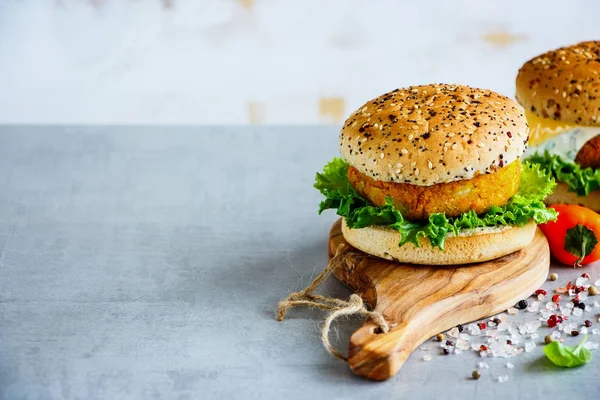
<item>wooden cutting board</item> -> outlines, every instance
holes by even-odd
[[[502,312],[529,296],[543,284],[548,275],[550,260],[549,246],[543,234],[537,229],[533,242],[526,248],[496,260],[463,266],[425,266],[404,264],[377,258],[357,255],[333,272],[338,279],[363,298],[372,310],[382,313],[392,327],[388,333],[382,333],[374,323],[368,321],[351,336],[349,350],[349,365],[356,374],[373,380],[386,380],[397,372],[415,349],[431,337],[450,328]],[[329,240],[329,257],[331,258],[340,244],[345,242],[341,232],[341,219],[331,229]]]

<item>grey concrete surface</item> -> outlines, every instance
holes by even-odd
[[[354,376],[343,362],[330,357],[320,346],[318,328],[323,315],[316,311],[295,311],[286,322],[275,322],[273,312],[276,302],[290,291],[305,286],[326,261],[326,238],[334,213],[317,216],[316,209],[320,196],[312,187],[314,172],[337,153],[337,129],[320,127],[271,128],[129,127],[0,127],[0,399],[203,399],[226,398],[253,399],[404,399],[567,398],[574,395],[592,398],[600,387],[600,355],[584,368],[565,370],[554,368],[544,360],[541,348],[511,360],[516,368],[506,369],[506,360],[488,360],[490,367],[476,383],[468,378],[480,359],[475,353],[442,357],[432,349],[433,361],[423,362],[423,351],[418,349],[397,376],[384,383],[373,383]],[[359,325],[354,321],[340,323],[338,344],[343,347],[350,331]],[[348,291],[333,280],[325,285],[324,292],[346,298]],[[561,279],[582,273],[560,267]],[[594,279],[600,278],[598,265],[586,269]],[[495,376],[509,375],[507,383],[497,383]]]

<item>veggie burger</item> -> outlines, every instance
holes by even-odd
[[[531,148],[527,159],[538,164],[554,176],[559,183],[553,194],[546,199],[547,204],[560,203],[580,204],[600,212],[600,77],[600,41],[588,41],[544,53],[526,62],[519,71],[516,81],[516,96],[518,101],[526,109],[525,113],[532,133],[532,145],[540,144]]]
[[[492,91],[457,85],[433,84],[397,89],[370,101],[353,113],[344,123],[340,136],[340,151],[343,158],[336,158],[326,165],[323,172],[317,174],[315,186],[325,197],[318,210],[335,209],[342,218],[342,232],[347,242],[358,249],[375,256],[407,263],[440,265],[461,264],[491,260],[522,249],[532,241],[537,224],[556,219],[556,212],[545,207],[543,200],[556,187],[553,178],[537,166],[519,161],[527,148],[528,130],[526,119],[515,102]]]

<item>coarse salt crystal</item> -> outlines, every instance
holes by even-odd
[[[567,308],[574,308],[574,304],[571,302],[569,302],[565,304],[564,307]]]
[[[467,340],[467,342],[470,338],[470,335],[465,333],[460,333],[459,336],[460,339]]]
[[[512,307],[508,309],[507,308],[507,313],[511,315],[514,315],[518,314],[518,310],[516,308]]]
[[[512,335],[511,334],[510,339],[514,346],[514,344],[520,344],[522,341],[522,336],[518,335]]]
[[[594,286],[600,286],[600,280],[599,278],[596,282],[595,280]]]
[[[506,367],[510,369],[514,368],[514,365],[512,363],[508,362],[507,361]]]
[[[575,284],[577,286],[582,286],[586,284],[588,280],[588,278],[584,277],[580,277],[576,279]]]
[[[431,355],[425,355],[423,358],[424,361],[430,361],[432,359]]]
[[[457,338],[460,332],[459,331],[457,327],[455,327],[450,330],[447,334],[452,337]]]
[[[587,292],[582,292],[578,294],[579,298],[579,299],[581,302],[587,299],[588,297],[588,296]]]
[[[533,320],[535,321],[531,321],[526,324],[526,332],[529,333],[534,333],[542,324],[537,320]]]
[[[505,375],[503,376],[499,376],[497,379],[498,382],[501,383],[507,382],[509,378],[507,377],[509,376]]]
[[[551,301],[546,303],[545,308],[548,310],[556,310],[558,307],[559,306],[555,303]]]
[[[596,308],[600,308],[600,302],[596,301],[593,303],[593,306]]]
[[[469,324],[467,328],[469,330],[469,334],[474,336],[482,334],[481,333],[481,331],[479,327],[475,324]]]
[[[525,343],[525,352],[529,352],[533,351],[533,350],[536,346],[535,342],[531,341]]]
[[[572,314],[575,316],[581,316],[583,314],[583,310],[580,308],[578,307],[573,309]]]
[[[490,338],[494,338],[498,336],[498,330],[493,330],[487,329],[485,333],[486,337]]]
[[[562,324],[562,328],[563,332],[567,333],[571,333],[572,331],[577,329],[577,325],[575,323],[569,322],[571,323],[564,323]]]
[[[581,332],[579,333],[583,335],[588,334],[588,328],[584,326],[579,330]]]
[[[456,348],[454,352],[456,353],[454,354],[458,354],[457,355],[462,353],[462,350],[461,350],[457,348]]]
[[[485,362],[482,361],[478,363],[478,367],[482,369],[489,369],[489,365]]]
[[[531,303],[527,309],[527,311],[532,312],[537,312],[539,309],[540,302],[539,301],[535,301]]]
[[[459,338],[456,343],[455,345],[457,349],[464,350],[468,350],[471,348],[471,344],[467,341]]]
[[[546,297],[542,294],[538,294],[537,298],[539,299],[537,300],[541,300],[540,301],[544,299]]]
[[[592,334],[596,335],[600,334],[600,330],[599,328],[595,328],[593,329],[592,330]]]
[[[557,339],[561,337],[561,335],[560,331],[556,330],[557,331],[552,332],[552,338],[553,336],[556,340]]]

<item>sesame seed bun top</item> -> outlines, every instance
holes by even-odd
[[[370,101],[353,113],[344,124],[340,136],[340,151],[347,162],[363,173],[379,181],[400,182],[423,186],[468,179],[483,173],[491,173],[517,160],[525,151],[528,137],[528,129],[525,118],[517,104],[508,98],[492,91],[457,85],[433,84],[397,89]]]
[[[544,53],[526,62],[519,71],[516,80],[516,98],[526,108],[539,116],[581,125],[600,125],[600,41],[588,41]]]

